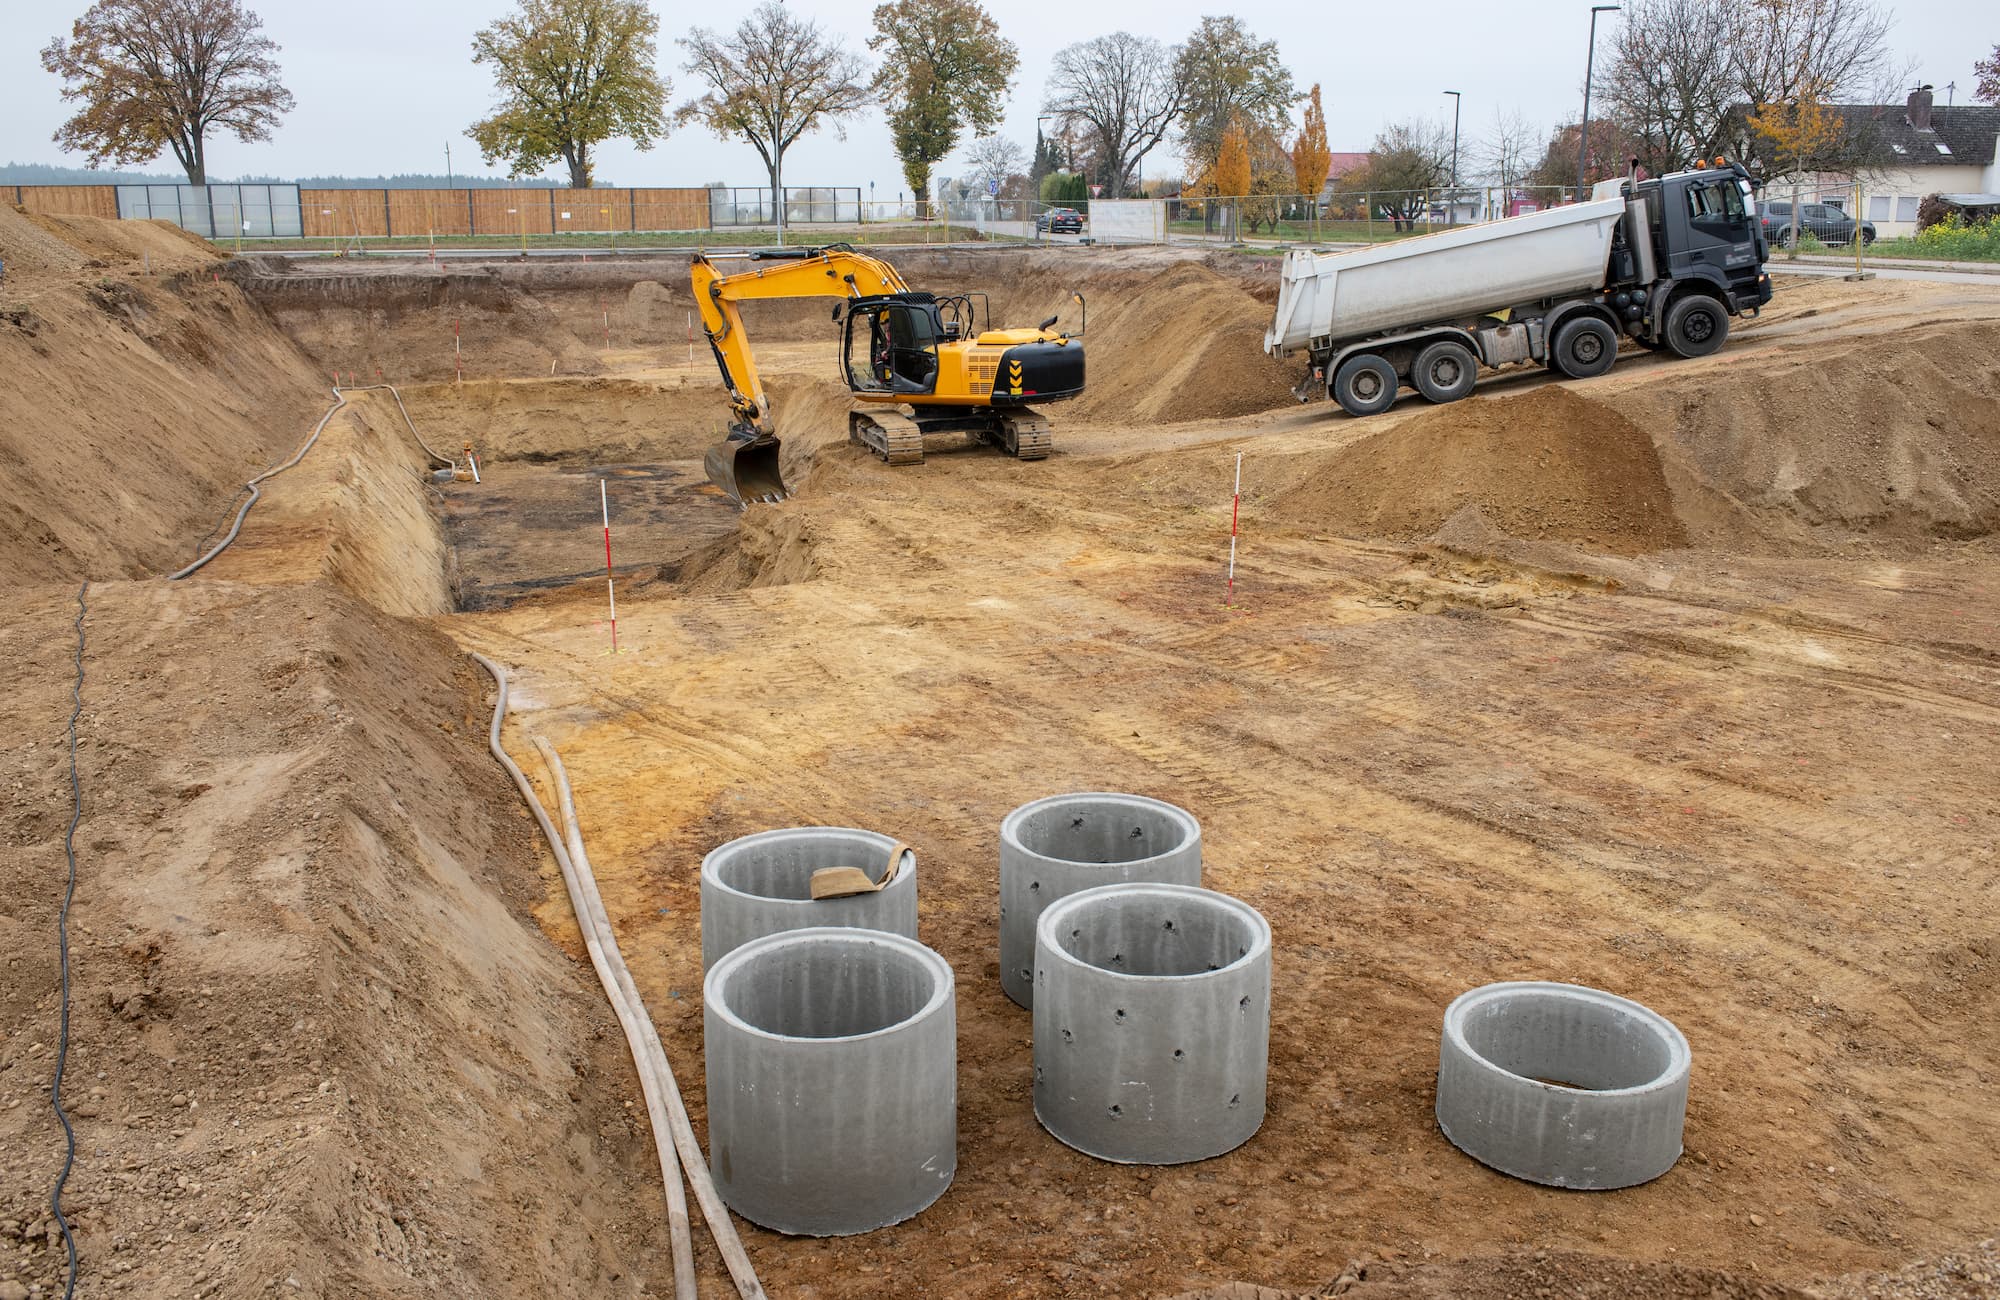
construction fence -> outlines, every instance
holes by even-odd
[[[31,212],[108,218],[163,219],[210,239],[366,239],[676,232],[775,226],[781,211],[786,225],[848,225],[866,223],[871,215],[858,187],[786,187],[780,204],[768,187],[574,188],[317,189],[285,184],[215,184],[201,185],[5,186],[0,195]],[[884,205],[921,220],[918,204]]]

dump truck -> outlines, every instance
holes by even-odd
[[[1757,312],[1773,295],[1751,177],[1742,165],[1717,159],[1715,164],[1642,181],[1634,175],[1598,184],[1587,201],[1355,251],[1292,250],[1284,260],[1274,322],[1265,339],[1266,352],[1281,357],[1306,352],[1309,366],[1295,394],[1302,402],[1329,397],[1355,417],[1386,411],[1406,384],[1434,403],[1456,401],[1472,393],[1480,368],[1535,362],[1574,380],[1601,375],[1614,365],[1622,336],[1684,358],[1711,354],[1724,345],[1731,316]]]

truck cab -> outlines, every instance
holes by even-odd
[[[1331,398],[1354,416],[1386,411],[1408,387],[1436,404],[1471,396],[1481,369],[1536,362],[1567,378],[1584,381],[1613,367],[1623,338],[1685,359],[1708,355],[1724,345],[1732,316],[1758,311],[1773,296],[1751,177],[1741,165],[1718,161],[1658,178],[1627,177],[1598,183],[1587,200],[1350,252],[1294,249],[1281,267],[1278,301],[1264,347],[1274,356],[1306,351],[1310,361],[1296,396]]]
[[[1749,174],[1739,165],[1681,172],[1654,181],[1606,183],[1630,187],[1633,198],[1644,203],[1658,277],[1674,285],[1703,280],[1727,301],[1733,313],[1757,310],[1772,297],[1769,280],[1761,268],[1769,255]]]

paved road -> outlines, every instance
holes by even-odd
[[[1896,266],[1885,262],[1868,265],[1865,269],[1881,279],[1995,286],[2000,288],[2000,273],[1984,271],[1939,270]],[[1800,262],[1770,262],[1766,268],[1772,275],[1798,275],[1840,279],[1853,271],[1851,266],[1808,264]]]

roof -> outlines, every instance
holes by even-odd
[[[1870,125],[1887,145],[1896,164],[1913,167],[1933,165],[1987,167],[1995,161],[1996,137],[2000,137],[2000,106],[1970,105],[1932,108],[1930,129],[1920,130],[1911,124],[1907,105],[1900,103],[1888,105],[1831,105],[1851,125]]]
[[[1855,166],[1905,168],[1940,166],[1986,168],[1996,161],[1996,137],[2000,137],[2000,106],[1969,105],[1932,108],[1930,127],[1920,130],[1912,124],[1907,103],[1887,104],[1838,104],[1825,106],[1844,126],[1843,141],[1835,150],[1837,157],[1808,164],[1808,169],[1839,171]],[[1723,134],[1741,157],[1752,158],[1768,155],[1768,145],[1759,141],[1749,125],[1754,106],[1740,102],[1729,109]]]
[[[1321,203],[1330,203],[1336,183],[1345,175],[1367,165],[1372,156],[1369,152],[1334,152],[1329,155],[1329,171],[1319,197]]]

